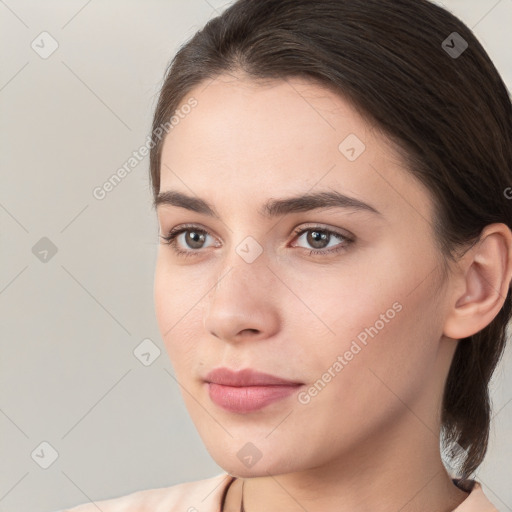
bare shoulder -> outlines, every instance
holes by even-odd
[[[103,512],[171,512],[175,511],[186,512],[216,512],[223,492],[233,477],[226,473],[222,473],[213,477],[201,480],[182,483],[169,487],[150,489],[138,491],[120,497],[99,501],[86,503],[67,509],[54,512],[98,512],[99,509]]]

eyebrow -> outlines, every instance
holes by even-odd
[[[259,209],[259,214],[265,217],[274,217],[283,215],[320,209],[341,208],[359,211],[368,211],[378,215],[383,215],[372,206],[357,199],[345,195],[333,190],[314,193],[309,193],[298,196],[281,199],[270,199]],[[155,209],[163,205],[180,207],[188,210],[220,219],[220,216],[213,206],[203,199],[197,197],[193,197],[177,191],[168,190],[159,193],[153,203]]]

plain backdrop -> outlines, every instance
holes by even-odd
[[[153,299],[153,274],[159,233],[148,182],[148,156],[138,163],[122,181],[101,200],[92,195],[146,140],[164,69],[180,45],[227,5],[220,0],[88,0],[0,0],[0,29],[2,44],[0,71],[0,138],[1,142],[0,233],[0,512],[50,512],[93,500],[115,497],[141,490],[210,477],[223,471],[208,455],[186,411],[156,324]],[[493,381],[494,415],[489,453],[477,475],[489,497],[504,511],[512,511],[512,353],[509,347]],[[443,4],[473,29],[511,89],[512,79],[512,0],[445,0]],[[151,350],[151,364],[145,365],[139,353]]]

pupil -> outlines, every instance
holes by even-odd
[[[204,235],[196,232],[188,232],[188,237],[187,244],[194,248],[200,248],[201,243],[203,242],[202,238],[204,238]],[[189,240],[191,240],[191,244],[189,244]],[[198,244],[196,245],[193,244]]]
[[[308,239],[308,243],[309,243],[316,248],[321,248],[325,246],[321,245],[325,242],[328,237],[329,236],[325,233],[318,231],[312,231],[311,234],[312,241]]]

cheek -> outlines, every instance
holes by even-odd
[[[189,359],[193,347],[197,345],[198,327],[202,325],[202,304],[201,299],[207,291],[201,288],[201,279],[191,277],[186,273],[167,264],[164,256],[160,255],[156,264],[154,284],[154,297],[155,315],[162,339],[169,354],[171,363],[180,362],[184,359]]]
[[[435,366],[442,326],[438,320],[436,297],[428,280],[416,288],[409,283],[417,283],[416,279],[408,280],[404,278],[400,286],[381,287],[377,298],[365,300],[356,298],[339,317],[335,350],[331,350],[327,361],[322,357],[323,371],[333,363],[340,354],[343,359],[343,368],[332,389],[331,399],[343,397],[354,417],[363,417],[368,414],[368,405],[378,414],[379,409],[384,415],[403,407],[402,403],[413,403],[422,392]],[[357,396],[357,401],[350,399]]]
[[[435,355],[436,344],[441,333],[441,321],[436,309],[437,301],[432,270],[436,268],[435,260],[425,248],[421,256],[409,250],[401,253],[397,245],[372,256],[370,263],[360,257],[356,266],[339,267],[339,272],[332,268],[322,275],[317,273],[314,278],[297,280],[294,289],[316,315],[309,315],[311,322],[305,322],[307,316],[302,315],[299,321],[297,332],[301,332],[300,338],[304,350],[301,354],[309,353],[310,378],[318,376],[332,366],[339,356],[345,356],[346,366],[356,367],[381,368],[386,372],[406,372],[413,368],[423,370],[422,363]],[[400,254],[407,254],[407,258],[400,259]]]
[[[436,331],[432,321],[434,310],[425,305],[432,302],[431,293],[422,288],[409,295],[410,289],[406,287],[386,293],[381,289],[377,299],[364,300],[364,295],[336,294],[334,290],[330,301],[337,300],[337,306],[325,311],[324,320],[336,333],[322,342],[302,331],[301,339],[303,343],[310,342],[306,349],[308,356],[302,353],[301,362],[307,370],[307,386],[304,393],[298,397],[299,404],[295,418],[296,424],[308,424],[308,429],[332,433],[337,442],[342,443],[366,435],[371,428],[378,428],[407,410],[406,404],[413,404],[423,391],[430,378],[435,363],[437,346]]]

